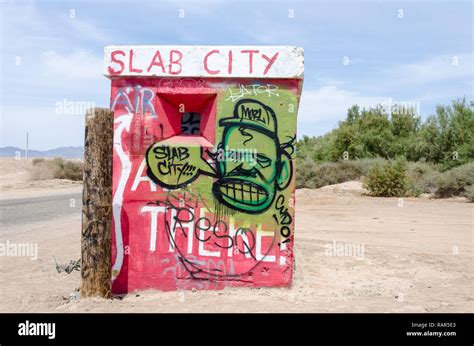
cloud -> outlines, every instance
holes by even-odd
[[[83,40],[92,41],[102,42],[101,43],[105,42],[114,41],[114,36],[109,32],[105,32],[101,29],[95,24],[91,21],[87,21],[81,18],[74,17],[74,18],[62,16],[61,18],[63,23],[70,26],[72,29],[71,35],[72,34]]]
[[[259,44],[266,45],[274,44],[279,45],[291,43],[291,45],[310,46],[313,44],[312,37],[305,34],[305,27],[300,25],[295,25],[295,20],[288,17],[288,10],[284,7],[279,6],[275,9],[268,8],[265,13],[260,10],[254,10],[248,14],[251,19],[256,25],[251,26],[244,22],[237,21],[234,25],[238,28],[238,32],[244,37],[248,37],[249,40]],[[274,18],[278,18],[277,22]]]
[[[103,78],[101,70],[103,62],[101,57],[96,56],[89,52],[84,50],[76,50],[68,55],[63,55],[51,50],[42,54],[42,66],[44,74],[49,77],[53,77],[56,76],[64,79],[87,80],[95,80]]]
[[[2,7],[2,29],[5,31],[2,37],[4,46],[15,51],[22,51],[36,49],[41,49],[45,46],[51,47],[52,43],[63,47],[75,44],[79,41],[90,43],[95,42],[103,43],[114,39],[111,32],[102,30],[92,19],[86,20],[80,16],[80,12],[74,12],[74,18],[69,14],[75,9],[52,9],[47,6],[39,6],[34,2],[27,3],[9,3]]]
[[[316,125],[324,123],[336,125],[339,120],[345,119],[348,108],[355,104],[359,105],[362,108],[368,108],[387,101],[389,97],[377,96],[367,96],[361,95],[357,92],[343,89],[330,85],[332,86],[324,86],[315,90],[303,90],[298,117],[299,122],[310,123]]]
[[[48,20],[42,16],[34,4],[30,3],[14,3],[10,2],[6,3],[2,2],[1,14],[2,26],[2,54],[5,51],[10,51],[16,54],[23,54],[28,51],[40,48],[46,43],[57,42],[59,39],[50,34],[50,28]]]
[[[433,57],[418,62],[398,65],[385,72],[389,77],[392,82],[411,83],[409,84],[435,82],[463,78],[472,78],[474,74],[473,66],[474,58],[474,53],[464,53],[466,54],[442,55]]]

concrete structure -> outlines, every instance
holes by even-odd
[[[303,49],[294,47],[197,46],[112,46],[105,48],[104,74],[111,79],[112,87],[110,104],[115,113],[113,171],[113,292],[121,293],[150,288],[165,290],[186,289],[220,289],[226,286],[287,286],[291,284],[293,272],[294,207],[295,170],[294,166],[297,114],[304,72]]]

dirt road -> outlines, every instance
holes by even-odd
[[[0,299],[0,312],[32,311],[79,312],[83,311],[118,312],[474,312],[473,267],[473,205],[462,199],[434,200],[423,198],[375,198],[363,196],[359,182],[350,182],[315,190],[297,190],[296,234],[295,238],[296,268],[293,286],[289,289],[227,289],[220,291],[187,291],[167,292],[147,291],[112,300],[90,299],[74,300],[69,297],[80,284],[79,271],[69,275],[56,272],[53,256],[62,263],[80,258],[80,210],[55,220],[30,223],[24,232],[9,232],[8,236],[0,235],[1,241],[38,243],[38,261],[25,257],[0,257],[1,282]]]

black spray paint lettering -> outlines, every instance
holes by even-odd
[[[193,176],[198,168],[186,161],[189,157],[189,149],[184,147],[159,146],[154,148],[153,152],[158,160],[164,160],[158,163],[158,168],[159,172],[163,175],[178,175],[178,183],[180,180],[181,176]]]
[[[193,208],[179,207],[174,205],[167,199],[168,202],[158,201],[150,205],[165,205],[160,207],[167,215],[171,210],[171,220],[168,221],[169,216],[164,218],[164,226],[171,248],[178,254],[181,263],[193,279],[206,280],[235,280],[242,281],[242,275],[250,274],[262,261],[266,261],[275,244],[275,235],[272,236],[272,242],[269,246],[267,251],[261,254],[261,249],[257,247],[257,241],[256,234],[249,228],[242,228],[233,229],[233,236],[230,235],[229,227],[225,221],[218,219],[214,221],[203,216],[195,221],[195,213]],[[187,239],[189,235],[183,230],[186,228],[192,228],[194,237],[201,242],[208,242],[212,241],[215,246],[230,251],[232,247],[236,246],[238,252],[250,257],[255,261],[251,268],[244,273],[234,274],[234,270],[226,272],[212,270],[210,271],[202,266],[199,261],[194,261],[190,258],[191,254],[184,251],[176,241],[176,236],[179,228],[181,230],[180,234]],[[212,236],[205,237],[197,235],[196,230],[210,230],[212,228]],[[182,205],[182,198],[175,198],[179,200]],[[275,261],[272,255],[272,256],[271,262]],[[234,268],[232,262],[230,267]],[[243,239],[239,243],[239,238]],[[246,237],[246,241],[242,238]],[[157,230],[150,230],[153,232]]]
[[[275,203],[275,208],[278,212],[278,214],[273,214],[273,217],[277,224],[280,228],[280,232],[281,236],[286,239],[281,243],[285,243],[290,241],[289,237],[291,233],[290,227],[292,223],[292,217],[288,210],[285,206],[285,199],[283,195],[279,195]]]

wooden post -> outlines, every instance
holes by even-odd
[[[101,108],[96,108],[88,111],[86,115],[85,130],[83,191],[81,257],[81,297],[90,297],[97,296],[107,298],[111,298],[111,248],[112,208],[112,166],[113,144],[113,111]]]

